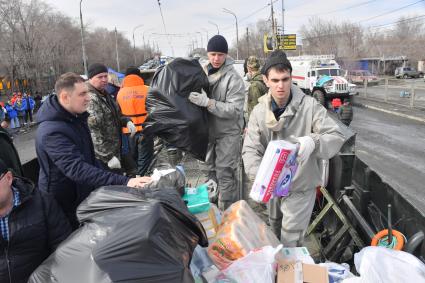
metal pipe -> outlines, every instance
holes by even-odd
[[[363,230],[367,235],[371,240],[373,238],[375,234],[367,222],[360,213],[348,197],[349,196],[344,195],[342,198],[349,209],[351,211]]]
[[[388,215],[387,219],[388,231],[388,244],[390,245],[392,243],[393,237],[392,230],[392,226],[391,221],[392,223],[391,216],[391,204],[388,204]]]
[[[406,244],[404,250],[406,252],[413,254],[416,249],[422,244],[425,237],[425,235],[423,231],[419,231],[412,236]]]

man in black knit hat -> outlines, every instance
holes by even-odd
[[[188,98],[191,102],[201,107],[205,107],[209,114],[209,141],[206,161],[209,168],[209,179],[214,183],[218,184],[218,202],[219,208],[223,210],[236,201],[238,196],[236,180],[236,169],[238,165],[240,153],[240,142],[243,123],[243,112],[245,93],[245,87],[242,79],[233,66],[234,60],[227,56],[228,50],[228,45],[226,39],[220,35],[215,35],[209,41],[207,46],[208,58],[209,62],[202,67],[208,76],[209,84],[210,97],[203,91],[200,93],[192,92]]]
[[[286,140],[290,142],[299,144],[298,157],[298,170],[291,181],[292,185],[288,197],[275,197],[268,202],[270,227],[286,247],[302,246],[304,234],[308,226],[314,204],[316,193],[316,188],[322,184],[322,175],[321,159],[329,159],[337,153],[350,134],[341,127],[328,115],[327,110],[312,97],[304,94],[298,86],[292,84],[292,66],[283,51],[278,50],[271,53],[267,59],[262,69],[263,79],[269,89],[268,93],[258,99],[258,104],[252,109],[242,151],[245,170],[250,179],[254,180],[268,144],[272,140]]]
[[[136,128],[130,118],[123,117],[118,106],[111,96],[105,91],[108,83],[108,70],[105,65],[98,63],[94,63],[88,67],[88,80],[87,84],[89,93],[91,100],[87,110],[90,115],[88,122],[95,150],[96,158],[102,162],[106,168],[121,170],[121,127],[127,127],[132,137],[136,132]]]

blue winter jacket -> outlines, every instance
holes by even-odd
[[[16,118],[18,115],[17,111],[9,104],[7,104],[6,103],[5,108],[10,119]]]
[[[40,189],[52,193],[55,197],[69,219],[75,229],[78,225],[75,213],[78,205],[95,189],[101,186],[108,185],[126,185],[130,178],[121,175],[115,174],[102,168],[101,164],[95,158],[94,149],[89,129],[87,124],[88,112],[76,116],[68,112],[60,105],[56,96],[53,95],[48,97],[39,110],[36,121],[40,123],[36,135],[36,149],[40,170],[38,184]]]
[[[33,110],[35,105],[35,102],[33,98],[31,97],[24,97],[22,100],[22,107],[20,107],[24,110]]]

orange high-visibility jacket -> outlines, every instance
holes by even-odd
[[[146,104],[146,99],[148,92],[148,86],[145,86],[142,78],[136,75],[127,75],[123,81],[122,86],[117,95],[117,101],[121,109],[121,112],[123,116],[130,118],[136,127],[137,131],[138,132],[142,131],[142,124],[145,120],[147,115],[145,104]],[[124,126],[121,131],[124,133],[129,133],[128,129]]]

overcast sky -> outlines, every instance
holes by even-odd
[[[126,35],[128,39],[132,40],[133,30],[137,25],[144,25],[136,29],[135,36],[136,45],[143,46],[143,33],[146,43],[156,42],[164,55],[172,55],[171,43],[174,48],[174,56],[186,56],[189,49],[188,45],[197,40],[198,47],[206,46],[207,32],[209,37],[217,33],[217,27],[209,22],[219,25],[220,34],[225,36],[230,45],[236,38],[235,19],[231,14],[222,12],[224,7],[236,14],[239,22],[239,37],[246,32],[246,27],[252,27],[259,19],[270,19],[270,0],[209,0],[160,0],[167,33],[179,35],[171,37],[166,37],[157,0],[83,0],[82,4],[83,20],[92,29],[96,27],[104,27],[111,30],[115,27]],[[309,18],[315,15],[325,19],[330,19],[336,21],[348,20],[352,22],[359,23],[366,27],[389,24],[395,22],[402,16],[420,16],[425,15],[425,1],[413,0],[400,0],[396,1],[380,0],[284,0],[285,10],[285,33],[297,33],[303,24],[307,23]],[[79,0],[43,0],[55,9],[79,21]],[[282,0],[275,0],[272,5],[277,13],[278,24],[281,25],[282,17]],[[380,28],[392,28],[391,24]]]

